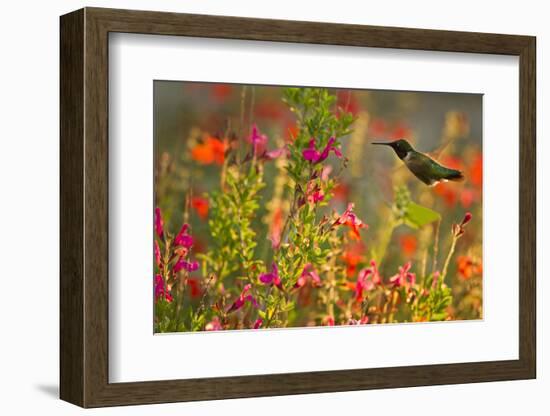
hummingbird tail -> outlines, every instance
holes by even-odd
[[[445,179],[452,181],[460,181],[464,180],[464,176],[462,172],[457,170],[450,170],[450,171],[445,177]]]

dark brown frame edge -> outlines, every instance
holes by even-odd
[[[536,99],[536,41],[534,37],[524,36],[305,22],[93,8],[85,8],[60,17],[60,56],[61,74],[60,85],[61,136],[60,221],[60,398],[80,406],[91,407],[344,391],[385,388],[527,379],[536,377],[536,277],[535,273],[536,223],[535,113]],[[300,373],[109,384],[108,377],[108,32],[117,32],[357,46],[512,55],[519,56],[520,72],[520,221],[519,360]]]

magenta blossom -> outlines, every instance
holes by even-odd
[[[276,264],[272,262],[272,271],[269,273],[264,273],[259,276],[259,280],[264,284],[269,285],[273,284],[274,285],[279,289],[283,291],[282,281],[281,280],[278,273],[278,268]]]
[[[340,149],[334,145],[335,141],[336,141],[335,137],[330,137],[324,149],[320,152],[316,150],[315,142],[315,138],[312,138],[309,142],[308,148],[304,149],[302,152],[304,159],[312,163],[320,163],[327,159],[330,152],[333,151],[338,158],[342,157],[342,153]]]
[[[400,287],[404,286],[409,285],[411,286],[415,284],[416,278],[415,274],[410,272],[411,266],[411,262],[407,262],[404,266],[400,267],[398,273],[394,276],[390,278],[390,283],[392,283],[394,287]]]
[[[318,274],[311,264],[309,263],[305,265],[303,270],[294,287],[295,288],[299,288],[304,286],[307,282],[311,280],[315,286],[321,286],[321,280]]]
[[[263,322],[264,321],[260,318],[258,318],[255,322],[253,326],[253,329],[259,329],[261,326]]]
[[[154,275],[154,286],[155,302],[158,302],[159,299],[165,299],[168,303],[172,302],[173,298],[169,290],[166,286],[165,282],[163,278],[160,274]]]
[[[160,209],[159,207],[155,208],[155,214],[154,221],[155,231],[158,237],[159,238],[163,240],[164,238],[164,225]]]
[[[249,140],[253,147],[253,154],[257,156],[262,155],[266,150],[268,138],[265,134],[260,134],[259,130],[255,123],[252,127],[252,131],[249,137]]]
[[[251,284],[246,284],[241,293],[237,299],[233,303],[227,311],[228,313],[239,310],[244,306],[246,302],[252,303],[254,307],[258,308],[258,304],[256,300],[253,296],[249,294],[249,292],[252,286]]]
[[[192,236],[187,233],[189,226],[187,223],[184,223],[181,228],[179,232],[175,238],[174,243],[177,246],[181,246],[188,249],[193,245],[194,241]]]
[[[216,331],[223,330],[223,328],[219,319],[219,317],[215,316],[210,322],[205,325],[205,330],[208,331]]]
[[[154,251],[155,261],[158,267],[160,268],[161,266],[161,257],[160,248],[156,239],[154,242]]]
[[[182,270],[186,270],[187,272],[191,272],[196,271],[199,267],[199,263],[195,261],[187,261],[183,258],[179,258],[173,268],[174,273],[176,273]]]

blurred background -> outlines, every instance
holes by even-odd
[[[446,281],[452,287],[454,300],[448,314],[454,319],[473,319],[482,317],[482,95],[476,94],[334,89],[338,105],[356,116],[352,134],[342,140],[343,153],[349,160],[328,209],[343,212],[348,202],[354,202],[357,216],[370,226],[361,240],[352,242],[345,252],[348,276],[352,280],[362,265],[368,264],[372,256],[369,241],[382,238],[386,228],[396,187],[405,186],[410,190],[412,201],[441,213],[439,263],[443,262],[451,242],[451,225],[461,221],[467,211],[474,215],[465,236],[459,241]],[[196,242],[194,250],[199,253],[207,250],[209,244],[208,217],[208,192],[219,187],[220,169],[224,159],[223,139],[231,135],[245,139],[254,123],[269,139],[268,149],[279,148],[296,134],[296,119],[282,99],[282,87],[189,82],[155,81],[155,204],[161,208],[170,232],[177,232],[183,221],[190,222]],[[418,151],[429,154],[444,165],[464,171],[465,181],[458,183],[453,182],[427,187],[410,173],[390,148],[370,145],[375,140],[389,141],[405,137]],[[383,276],[390,276],[396,273],[398,267],[411,260],[414,266],[433,259],[426,257],[436,233],[435,227],[428,226],[416,231],[403,224],[393,231],[380,269]],[[263,192],[266,202],[260,209],[255,225],[259,231],[257,252],[268,261],[270,242],[268,238],[270,231],[281,220],[271,206],[277,187],[274,181],[281,166],[277,163],[266,164],[267,187]],[[202,277],[197,270],[195,283],[190,278],[191,292],[200,295],[198,280]],[[190,200],[190,210],[185,211],[186,199]]]

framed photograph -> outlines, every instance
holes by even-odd
[[[81,407],[92,407],[526,379],[536,377],[535,288],[535,104],[535,37],[91,8],[82,9],[61,17],[61,212],[60,397]]]

